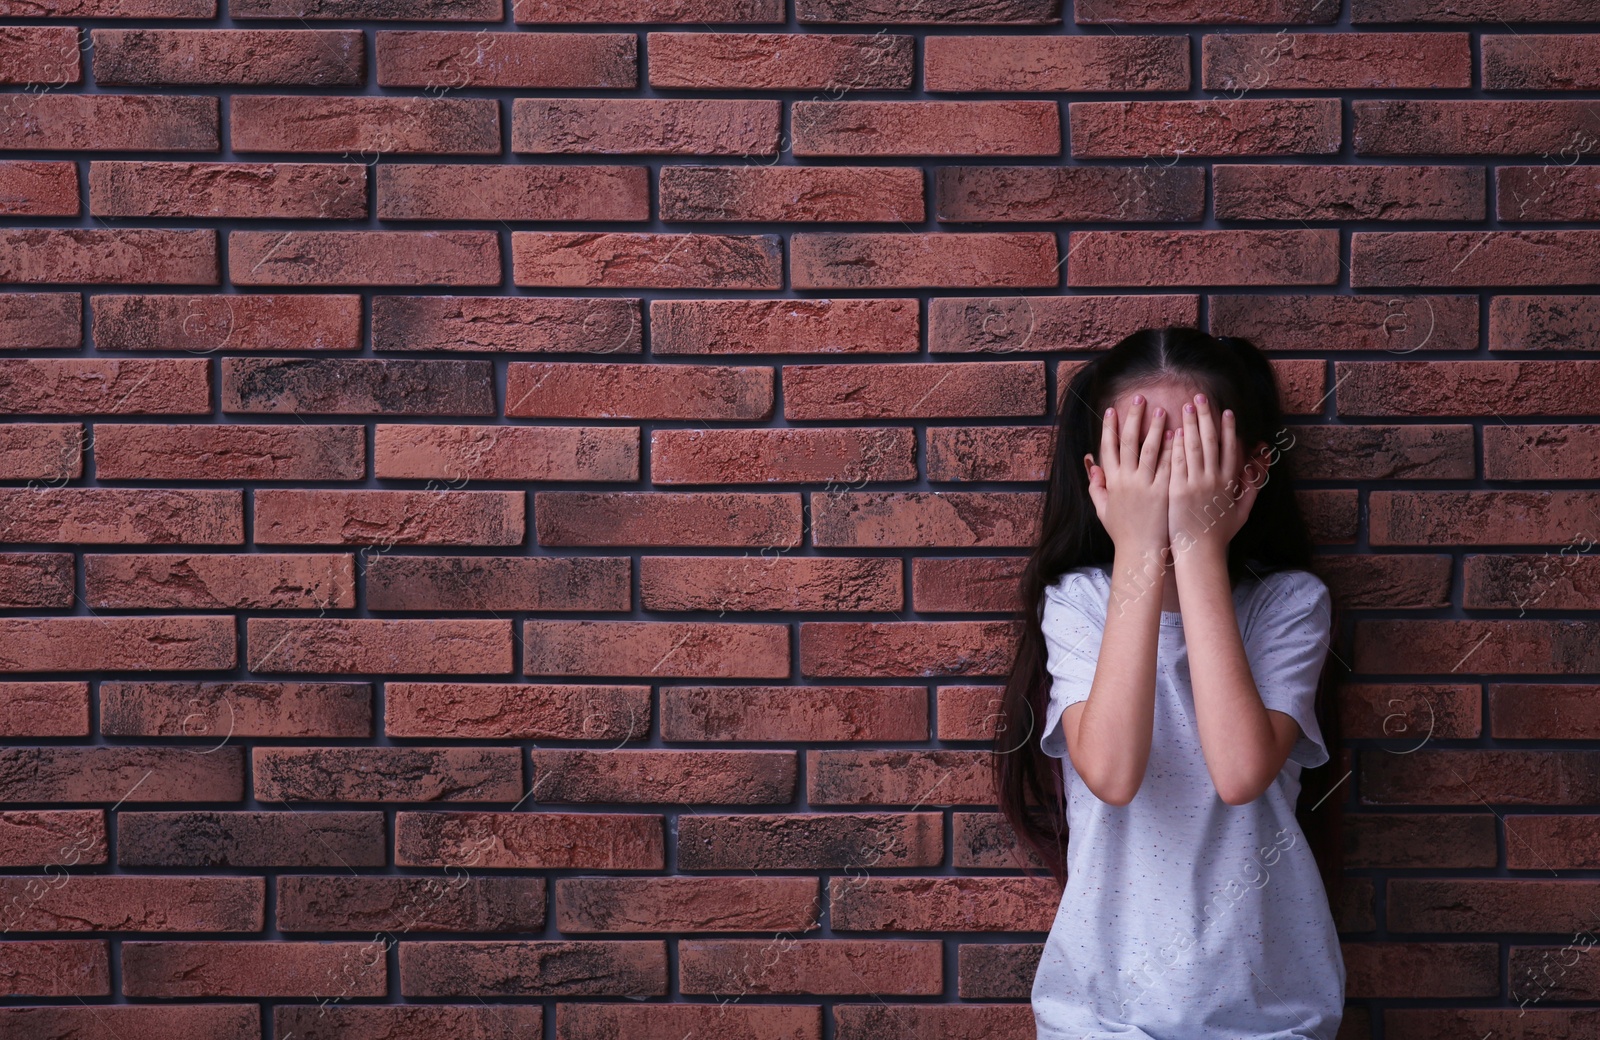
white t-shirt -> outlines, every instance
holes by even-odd
[[[1040,743],[1044,752],[1062,760],[1069,828],[1067,884],[1039,963],[1031,999],[1040,1040],[1333,1040],[1343,1016],[1345,969],[1331,911],[1313,854],[1294,815],[1302,768],[1319,766],[1330,758],[1314,713],[1314,698],[1330,635],[1331,603],[1326,586],[1311,572],[1287,569],[1244,580],[1234,590],[1234,603],[1248,660],[1264,705],[1294,716],[1303,731],[1281,773],[1262,796],[1236,807],[1221,801],[1205,763],[1197,727],[1181,613],[1161,612],[1151,755],[1140,789],[1125,807],[1102,802],[1079,778],[1069,758],[1060,716],[1066,707],[1089,697],[1109,600],[1110,577],[1097,566],[1071,570],[1045,592],[1040,605],[1053,685]]]

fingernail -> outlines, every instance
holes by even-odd
[[[1195,407],[1193,403],[1185,403],[1185,412],[1191,414],[1195,413]]]
[[[1159,406],[1157,406],[1154,411],[1153,415],[1158,418],[1164,416],[1164,410]]]
[[[1196,401],[1200,403],[1206,403],[1206,396],[1202,393],[1198,393],[1200,394],[1196,394]]]
[[[1132,399],[1132,404],[1139,404],[1143,402],[1143,396],[1136,393]]]

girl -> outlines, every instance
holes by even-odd
[[[1325,884],[1296,814],[1301,770],[1330,761],[1317,710],[1332,623],[1329,590],[1309,569],[1309,537],[1280,453],[1288,446],[1274,373],[1261,353],[1241,339],[1172,327],[1137,331],[1076,372],[1064,397],[1040,541],[1023,573],[1024,633],[1003,706],[1003,719],[1039,721],[997,734],[997,780],[1002,809],[1015,830],[1066,887],[1033,982],[1032,1002],[1039,1040],[1333,1040],[1343,1014],[1345,971]],[[1048,813],[1042,821],[1028,812],[1030,798]]]

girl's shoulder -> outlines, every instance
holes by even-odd
[[[1319,609],[1326,609],[1331,603],[1331,593],[1326,584],[1319,576],[1308,570],[1297,568],[1284,568],[1264,573],[1249,581],[1246,596],[1249,618],[1265,614],[1303,616]]]

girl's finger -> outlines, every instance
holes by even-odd
[[[1220,461],[1222,472],[1228,475],[1231,481],[1240,469],[1240,463],[1236,424],[1236,418],[1231,409],[1224,409],[1222,415]]]
[[[1218,445],[1216,427],[1210,404],[1203,394],[1196,394],[1196,408],[1200,435],[1197,448],[1203,459],[1203,471],[1209,476],[1216,476],[1220,462],[1220,451]]]
[[[1103,466],[1116,466],[1118,462],[1118,457],[1116,435],[1116,414],[1114,406],[1107,408],[1102,422],[1100,459]]]
[[[1164,430],[1156,473],[1157,483],[1164,484],[1170,483],[1172,462],[1174,454],[1174,431],[1170,426]]]
[[[1163,410],[1158,407],[1153,410],[1150,428],[1145,437],[1139,459],[1141,472],[1148,478],[1155,474],[1159,461],[1159,455],[1162,449],[1162,436],[1165,424]]]
[[[1172,439],[1170,473],[1170,482],[1172,489],[1180,488],[1186,484],[1188,467],[1185,428],[1190,424],[1186,421],[1184,425],[1176,428]]]
[[[1144,410],[1145,403],[1142,395],[1135,395],[1127,415],[1122,424],[1122,439],[1119,460],[1120,464],[1129,469],[1136,468],[1138,461],[1138,434]]]
[[[1204,473],[1204,463],[1196,405],[1192,397],[1185,405],[1182,434],[1186,466],[1186,471],[1198,476]]]

